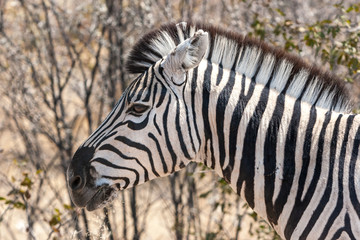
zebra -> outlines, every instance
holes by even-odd
[[[352,104],[343,81],[313,65],[308,64],[300,58],[260,41],[204,23],[181,22],[177,24],[168,23],[146,34],[134,45],[128,57],[126,67],[129,72],[138,75],[123,93],[116,105],[103,122],[76,151],[67,171],[67,183],[71,198],[75,205],[91,211],[104,206],[114,199],[117,191],[132,187],[155,178],[166,176],[185,167],[189,162],[199,162],[215,170],[250,207],[270,224],[283,239],[360,239],[360,159],[359,155],[360,135],[360,116],[351,113]]]

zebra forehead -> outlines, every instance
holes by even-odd
[[[272,46],[266,43],[240,34],[232,31],[228,31],[220,27],[202,23],[182,22],[178,24],[171,23],[167,24],[144,35],[133,47],[128,57],[126,65],[127,70],[131,73],[144,73],[159,60],[171,53],[176,46],[191,36],[199,29],[208,32],[209,40],[209,48],[204,58],[210,62],[217,64],[221,67],[232,70],[245,75],[258,83],[266,85],[278,91],[310,103],[319,107],[340,112],[350,112],[352,104],[345,87],[345,82],[332,74],[324,71],[318,67],[308,64],[298,56],[287,53],[285,50]]]

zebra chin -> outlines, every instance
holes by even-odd
[[[116,187],[107,186],[99,189],[86,205],[86,208],[88,211],[92,211],[97,209],[102,208],[109,204],[117,197],[118,189],[114,188]]]
[[[112,202],[117,196],[118,191],[122,189],[122,188],[119,183],[111,186],[107,185],[105,185],[98,187],[86,187],[84,188],[80,191],[70,191],[71,198],[73,202],[77,207],[82,208],[86,208],[86,210],[91,211],[104,207]]]
[[[86,206],[84,206],[88,211],[92,211],[101,208],[105,207],[116,199],[119,191],[127,188],[129,184],[129,179],[127,178],[121,177],[117,180],[121,182],[112,185],[108,185],[108,179],[105,180],[105,185],[103,185],[104,183],[103,179],[99,179],[96,181],[96,185],[100,185],[95,193],[86,204]]]

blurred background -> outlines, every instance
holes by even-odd
[[[184,170],[166,178],[158,179],[132,189],[120,192],[117,199],[108,207],[91,213],[74,208],[69,198],[65,182],[66,168],[75,150],[100,123],[118,100],[123,90],[134,77],[125,72],[124,63],[131,47],[143,34],[167,22],[178,22],[183,20],[202,21],[258,38],[275,45],[333,72],[346,81],[354,104],[354,113],[359,110],[360,85],[359,41],[360,33],[360,4],[355,0],[302,0],[245,0],[241,1],[229,0],[142,0],[0,0],[0,219],[0,239],[207,239],[279,239],[275,232],[235,195],[222,179],[203,166],[191,164]]]

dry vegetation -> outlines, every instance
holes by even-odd
[[[124,62],[129,49],[142,34],[168,21],[191,20],[209,22],[245,34],[249,34],[285,48],[333,71],[346,80],[357,104],[360,84],[359,69],[360,5],[354,0],[350,0],[337,3],[331,0],[318,1],[304,0],[277,1],[189,0],[145,0],[141,1],[113,0],[0,0],[0,182],[0,239],[217,239],[277,239],[276,235],[263,220],[259,219],[229,188],[224,182],[203,166],[191,165],[184,171],[120,193],[118,198],[110,207],[91,213],[73,208],[65,186],[65,170],[77,146],[94,130],[116,102],[131,78],[124,70]]]

